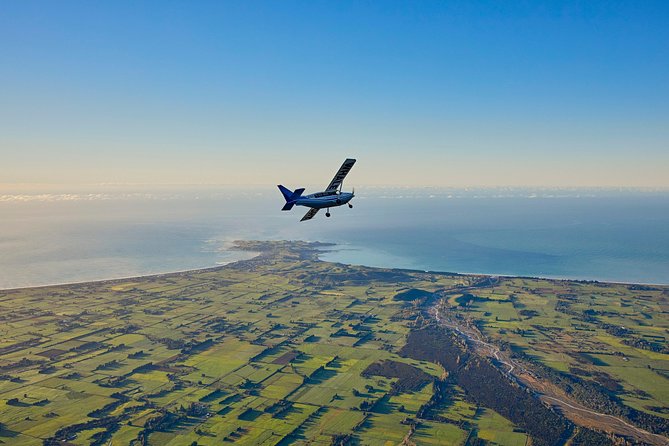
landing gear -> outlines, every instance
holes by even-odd
[[[349,203],[348,206],[349,208],[353,208],[353,205]]]
[[[330,217],[331,216],[330,212],[326,212],[326,215],[325,213],[326,217]]]

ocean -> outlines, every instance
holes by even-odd
[[[208,267],[246,258],[250,255],[229,249],[232,241],[239,239],[286,239],[330,242],[338,244],[321,257],[326,260],[364,265],[442,271],[660,284],[669,284],[669,191],[649,191],[594,189],[421,189],[359,188],[353,210],[343,207],[332,209],[332,218],[325,218],[323,211],[312,221],[299,223],[303,208],[281,213],[282,197],[274,188],[241,189],[205,187],[165,188],[150,191],[113,188],[84,193],[69,191],[43,193],[7,191],[0,192],[0,289],[134,276]]]

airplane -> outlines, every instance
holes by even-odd
[[[302,218],[300,221],[304,221],[312,219],[320,209],[326,208],[326,218],[331,216],[329,208],[348,204],[349,208],[353,207],[350,202],[354,197],[354,190],[351,192],[343,192],[341,190],[344,179],[357,160],[348,158],[344,162],[330,183],[324,191],[303,196],[304,188],[299,188],[294,191],[288,189],[282,185],[277,185],[287,203],[283,206],[282,211],[286,211],[291,210],[294,205],[309,207],[310,209]]]

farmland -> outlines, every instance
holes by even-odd
[[[0,291],[0,444],[24,445],[61,444],[167,445],[412,444],[499,445],[584,444],[611,444],[611,439],[645,434],[616,430],[616,425],[579,418],[540,399],[541,389],[600,413],[609,414],[654,436],[642,437],[663,445],[669,413],[668,288],[522,278],[495,278],[351,266],[318,261],[319,244],[296,242],[241,242],[238,248],[261,252],[257,258],[216,268],[140,278]],[[480,351],[454,327],[497,346],[505,359],[519,365],[520,375],[507,374],[505,363]],[[515,415],[524,411],[556,431],[554,438],[534,431]],[[491,391],[477,381],[484,378]]]

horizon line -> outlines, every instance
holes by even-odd
[[[160,188],[170,187],[185,188],[201,187],[206,188],[229,188],[233,189],[246,188],[274,188],[278,185],[271,183],[212,183],[208,182],[196,183],[188,182],[184,183],[124,182],[78,183],[34,183],[23,182],[19,183],[0,183],[0,192],[19,189],[29,190],[33,192],[46,192],[45,189],[66,189],[75,188],[81,190],[87,188],[122,188],[139,187],[149,191],[151,187]],[[530,184],[522,185],[505,184],[493,185],[441,185],[419,184],[414,185],[373,183],[356,183],[353,187],[361,187],[379,189],[423,189],[446,190],[524,190],[528,189],[541,190],[593,190],[612,191],[616,190],[625,191],[669,191],[669,186],[609,185],[534,185]],[[323,185],[308,183],[301,183],[300,187],[318,188]]]

